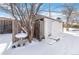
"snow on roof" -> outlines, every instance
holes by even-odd
[[[62,22],[61,18],[59,19],[54,19],[54,18],[43,15],[37,15],[36,17],[36,21],[38,19],[45,18],[50,19],[54,21]]]

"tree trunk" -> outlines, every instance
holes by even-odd
[[[66,31],[69,31],[69,17],[67,17],[66,26]]]
[[[34,24],[33,22],[32,27],[29,34],[29,42],[31,43],[33,38],[34,32]]]

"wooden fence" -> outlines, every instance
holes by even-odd
[[[12,20],[0,20],[0,34],[5,33],[11,33],[12,31]]]

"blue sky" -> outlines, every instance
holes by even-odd
[[[63,9],[63,4],[65,3],[51,3],[50,5],[51,11],[59,11]],[[42,5],[41,8],[43,10],[48,11],[49,9],[49,3],[46,4],[46,3]],[[79,9],[79,3],[73,3],[73,5],[78,11]],[[71,3],[70,2],[70,4],[71,4]]]
[[[51,11],[58,11],[62,9],[62,3],[51,3],[50,5]],[[49,9],[49,3],[45,3],[41,6],[40,10],[48,11]],[[0,17],[7,16],[9,17],[9,15],[4,12],[0,11]],[[73,5],[78,9],[79,9],[79,4],[77,3]]]
[[[53,11],[61,9],[62,4],[58,3],[51,3],[50,5],[51,11]],[[49,9],[49,5],[50,4],[46,3],[42,5],[40,9],[43,10],[48,11]]]
[[[61,8],[61,4],[55,3],[54,4],[50,4],[51,8],[51,12],[53,10],[57,10]],[[49,10],[48,7],[49,9],[49,4],[48,3],[44,3],[41,7],[40,10],[48,11]],[[2,11],[0,11],[0,17],[4,17],[4,16],[8,17],[11,16]]]

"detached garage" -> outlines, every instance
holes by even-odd
[[[40,15],[39,16],[38,14],[37,19],[41,19],[38,21],[40,22],[36,24],[39,24],[38,28],[39,28],[39,32],[37,28],[36,30],[35,28],[35,33],[36,31],[40,33],[37,33],[40,35],[37,35],[41,38],[39,39],[43,38],[47,38],[49,36],[57,37],[58,36],[63,32],[63,23],[61,19],[60,18],[54,19],[46,16]]]

